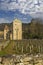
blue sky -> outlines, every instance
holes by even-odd
[[[23,22],[30,22],[32,18],[39,18],[43,19],[43,0],[0,0],[0,23],[8,23],[9,21],[9,23],[13,21],[15,18],[19,19]]]

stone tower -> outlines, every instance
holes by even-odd
[[[9,30],[8,26],[6,25],[5,24],[4,33],[4,40],[6,40],[7,34],[7,33]]]
[[[22,40],[22,22],[20,20],[16,19],[13,21],[13,40]]]

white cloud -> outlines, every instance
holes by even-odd
[[[31,13],[30,15],[34,18],[39,18],[43,20],[43,13]]]
[[[8,20],[4,18],[0,18],[0,23],[9,23],[9,21]]]
[[[39,12],[43,12],[43,1],[41,0],[42,1],[38,0],[29,0],[25,2],[22,1],[22,0],[18,0],[21,1],[20,4],[20,11],[25,14],[29,14]]]
[[[18,0],[18,2],[26,2],[26,0]]]
[[[18,4],[16,2],[12,2],[8,4],[9,8],[8,6],[8,10],[13,10],[18,9]]]
[[[8,3],[10,0],[3,0],[1,1],[5,1],[0,4],[1,5],[0,9],[6,10],[10,11],[9,10],[15,11],[17,8],[21,13],[26,14],[30,14],[30,16],[33,12],[34,14],[38,12],[43,12],[43,0],[18,0],[18,3],[16,3],[16,0],[12,0],[10,1],[12,2]]]

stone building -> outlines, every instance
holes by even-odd
[[[13,21],[13,40],[22,40],[22,22],[20,20],[16,19]]]
[[[15,20],[14,19],[12,23],[5,23],[1,25],[0,26],[1,27],[0,30],[0,36],[2,35],[2,37],[0,37],[0,38],[6,40],[10,40],[8,39],[13,40],[22,40],[22,22],[20,20],[16,19]],[[2,28],[2,26],[3,26],[3,27]]]
[[[12,23],[1,23],[0,26],[0,39],[3,40],[18,40],[27,39],[27,35],[25,36],[26,31],[28,31],[29,25],[28,23],[22,23],[22,21],[18,19],[15,19],[15,21],[14,19]]]

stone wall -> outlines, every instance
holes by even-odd
[[[27,55],[25,54],[23,55],[18,55],[6,56],[0,57],[0,65],[43,65],[43,59],[42,58],[43,56],[41,54],[41,57],[36,55],[35,56],[31,55]]]
[[[4,29],[4,40],[8,39],[7,38],[7,34],[9,30],[8,26],[6,25]]]

